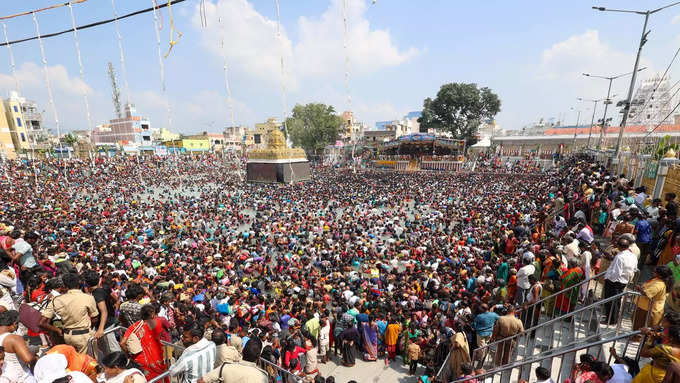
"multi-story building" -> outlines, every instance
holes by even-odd
[[[208,140],[210,150],[218,152],[222,151],[224,148],[224,135],[221,133],[212,133],[204,132],[197,135],[189,135],[182,137],[185,140]]]
[[[14,148],[17,153],[22,153],[28,151],[31,147],[28,137],[26,126],[22,112],[21,105],[23,99],[19,97],[17,92],[12,91],[9,98],[4,100],[4,107],[7,121],[10,131]]]
[[[229,126],[231,127],[226,127],[223,133],[224,141],[224,149],[228,151],[237,151],[241,150],[246,143],[247,139],[247,127],[241,126]]]
[[[345,141],[350,142],[354,142],[360,140],[363,135],[364,131],[368,130],[367,124],[360,122],[355,119],[352,111],[344,111],[340,116],[343,121],[343,128],[339,133],[340,138]]]
[[[180,135],[169,130],[165,128],[160,128],[162,129],[159,129],[153,133],[153,137],[155,141],[162,142],[176,140],[180,138]]]
[[[406,124],[410,126],[411,132],[412,133],[421,133],[420,128],[420,124],[417,120],[422,117],[422,112],[420,111],[414,111],[409,113],[403,117],[403,120],[406,120]]]
[[[255,123],[255,131],[253,134],[253,143],[256,148],[266,148],[267,145],[266,140],[267,132],[273,129],[280,129],[281,125],[276,118],[272,117],[267,119],[267,121],[263,123]]]
[[[396,132],[391,130],[368,130],[363,132],[363,143],[365,147],[371,148],[376,151],[382,143],[392,140],[396,138]]]
[[[109,123],[98,126],[94,131],[92,137],[94,145],[109,145],[138,146],[141,151],[154,151],[153,140],[153,133],[151,129],[149,120],[136,114],[136,110],[134,104],[127,104],[125,107],[125,116],[122,118],[112,119]]]
[[[47,138],[47,133],[42,124],[42,116],[35,101],[25,99],[21,96],[20,101],[21,109],[28,138],[34,146],[39,143],[45,141]]]
[[[6,117],[6,113],[4,108],[0,108],[0,158],[5,159],[16,159],[16,153],[8,121]]]

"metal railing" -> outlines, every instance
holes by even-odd
[[[611,329],[616,333],[620,332],[626,305],[626,298],[630,298],[627,304],[633,304],[633,298],[643,295],[636,291],[625,291],[618,294],[578,309],[566,314],[535,325],[517,334],[495,341],[475,350],[475,356],[482,355],[479,364],[480,368],[484,366],[487,358],[491,353],[492,349],[496,350],[495,366],[506,364],[512,360],[525,359],[534,354],[537,341],[535,335],[542,330],[543,337],[549,337],[549,343],[542,345],[547,347],[547,351],[555,348],[566,347],[576,343],[586,341],[593,337],[601,336]],[[601,328],[599,319],[600,315],[599,310],[609,304],[611,308],[606,319],[607,324],[604,329]],[[556,328],[555,324],[560,325],[559,339],[555,342]],[[567,329],[561,328],[561,324],[564,320],[570,322]],[[594,318],[596,321],[595,326],[590,325]],[[505,355],[514,351],[516,355]],[[581,322],[582,327],[575,326]],[[587,322],[583,320],[589,315]],[[520,356],[520,348],[523,351]]]
[[[92,357],[99,361],[100,351],[98,347],[98,338],[92,337],[88,340],[87,347],[87,353]],[[108,335],[114,332],[127,330],[127,328],[123,326],[114,326],[116,327],[109,328],[104,331],[101,339],[103,339]]]
[[[264,368],[264,372],[266,372],[272,382],[271,377],[275,380],[276,376],[280,376],[286,382],[304,382],[304,376],[299,376],[288,370],[284,369],[284,368],[262,358],[260,358],[259,361],[261,367]],[[275,376],[270,375],[266,370],[267,367],[271,367],[276,371],[277,375]]]
[[[168,370],[161,374],[148,381],[147,383],[155,383],[159,381],[169,377],[170,375],[170,371]],[[178,382],[181,382],[181,380],[178,380]]]
[[[557,357],[561,357],[559,369],[557,369],[557,376],[555,377],[555,369],[551,369],[553,375],[552,377],[554,381],[563,381],[564,377],[562,373],[563,365],[565,360],[564,355],[573,354],[572,367],[576,359],[576,353],[593,347],[597,347],[609,343],[614,343],[614,347],[617,341],[624,339],[629,339],[634,336],[642,334],[640,331],[634,331],[589,343],[584,345],[580,345],[553,352],[548,355],[544,355],[509,364],[498,368],[493,369],[473,377],[476,381],[491,382],[506,382],[510,381],[513,370],[519,368],[518,376],[515,381],[522,375],[523,371],[527,371],[528,366],[530,374],[531,365],[551,360]],[[469,381],[472,378],[462,378],[452,381],[452,383],[461,383]],[[639,361],[639,351],[637,358]],[[626,341],[626,345],[630,342]]]
[[[565,289],[557,291],[549,296],[542,298],[531,304],[519,309],[517,313],[521,313],[527,311],[533,311],[536,307],[540,308],[544,303],[552,299],[557,299],[558,295],[566,294],[570,295],[575,293],[580,294],[581,287],[585,285],[589,285],[592,281],[596,281],[601,278],[603,278],[606,273],[606,271],[593,276]],[[556,305],[552,305],[552,313],[549,314],[549,316],[554,317]],[[596,285],[595,289],[598,287]]]
[[[528,328],[518,334],[495,341],[475,350],[474,356],[480,368],[484,366],[487,358],[495,348],[496,353],[494,363],[496,367],[505,365],[509,363],[516,363],[515,358],[527,359],[527,357],[540,355],[553,349],[558,349],[589,341],[611,333],[618,334],[621,330],[622,322],[624,318],[624,310],[634,304],[633,298],[643,295],[636,291],[625,291],[614,296],[596,302],[592,304],[575,310],[562,316],[557,317]],[[599,320],[600,314],[598,310],[609,303],[613,304],[606,322],[611,323],[612,319],[616,319],[612,325],[606,325],[603,332]],[[549,334],[549,344],[538,346],[546,349],[534,354],[536,347],[536,333],[543,328],[543,335]],[[452,353],[450,351],[436,375],[438,379],[449,373],[449,362]],[[556,333],[554,325],[565,320],[569,321],[567,332],[563,327],[559,334],[559,338],[556,346],[554,337]],[[583,323],[582,331],[583,337],[578,339],[579,331],[575,323]],[[567,335],[567,341],[563,343],[563,335],[569,331],[573,331],[576,327],[576,332]],[[646,320],[648,324],[650,312],[648,310]],[[632,315],[636,309],[636,305],[633,310],[629,310]],[[587,323],[583,320],[589,315]],[[626,297],[631,299],[626,304]],[[611,331],[606,331],[616,324]],[[522,348],[523,354],[518,353]],[[593,318],[596,322],[593,327]],[[478,356],[482,354],[481,361]],[[576,319],[580,314],[580,320]],[[612,318],[615,314],[617,318]]]

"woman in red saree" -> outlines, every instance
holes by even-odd
[[[145,374],[146,379],[150,380],[166,371],[167,367],[163,359],[163,351],[160,339],[165,327],[169,327],[168,322],[162,318],[156,316],[156,308],[152,305],[144,305],[141,310],[141,320],[133,324],[128,328],[121,341],[121,345],[128,353],[132,355],[132,359],[141,367]]]

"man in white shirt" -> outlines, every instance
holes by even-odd
[[[323,325],[319,332],[319,350],[318,354],[321,358],[321,363],[325,363],[329,361],[330,327],[330,322],[326,314],[324,314],[320,321]]]
[[[612,297],[623,292],[627,285],[631,280],[637,269],[637,257],[629,249],[631,242],[627,239],[622,237],[617,240],[617,248],[619,251],[613,260],[606,272],[605,276],[604,295],[604,299]],[[616,300],[605,303],[605,323],[614,324],[618,322],[619,306],[621,300],[617,299]]]
[[[195,383],[214,368],[216,357],[216,344],[203,338],[203,328],[197,325],[193,325],[184,329],[182,337],[182,341],[186,348],[176,363],[171,366],[170,371],[172,377],[184,372],[183,380],[179,383]]]
[[[516,303],[520,305],[524,303],[526,292],[530,289],[531,285],[528,278],[529,276],[534,274],[535,270],[535,266],[530,262],[527,264],[528,258],[522,261],[525,265],[520,268],[517,273],[517,280],[518,290],[516,296]]]
[[[574,258],[579,258],[580,252],[579,245],[579,241],[570,234],[566,234],[563,238],[564,247],[563,250],[567,258],[573,257]]]

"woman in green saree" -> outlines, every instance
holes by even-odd
[[[579,294],[579,289],[575,288],[570,288],[584,280],[584,273],[578,262],[575,258],[570,258],[568,261],[568,268],[567,272],[563,273],[560,279],[561,283],[560,290],[571,289],[557,296],[555,304],[555,310],[558,316],[566,314],[574,310],[578,300]]]

